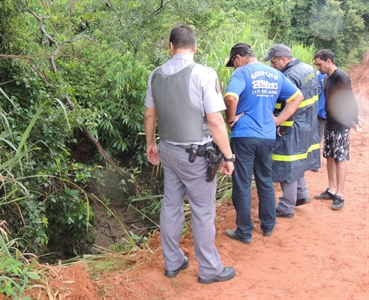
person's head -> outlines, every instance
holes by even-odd
[[[271,67],[272,67],[278,70],[283,70],[286,66],[293,58],[292,54],[292,50],[287,46],[283,44],[275,44],[277,45],[273,45],[269,50],[267,56],[263,58],[263,61],[270,61]]]
[[[328,74],[329,77],[332,74],[336,68],[334,58],[334,53],[329,49],[325,49],[318,51],[314,56],[314,62],[316,66],[320,73],[324,74]]]
[[[177,53],[182,53],[186,52],[195,54],[194,53],[196,52],[196,47],[195,34],[193,29],[186,25],[178,25],[180,26],[176,26],[171,30],[169,40],[171,55],[172,56]]]
[[[226,67],[233,67],[236,69],[239,67],[243,66],[252,61],[255,61],[255,58],[254,53],[250,45],[249,45],[245,43],[236,43],[231,49],[230,53],[230,57],[226,65]]]

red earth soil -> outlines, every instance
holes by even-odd
[[[50,267],[48,283],[54,299],[86,300],[105,299],[193,299],[365,299],[369,299],[369,213],[368,209],[369,193],[369,132],[368,128],[369,98],[369,52],[362,63],[350,72],[360,109],[360,120],[363,126],[363,131],[359,133],[351,130],[351,159],[347,164],[347,175],[344,195],[345,203],[343,210],[335,211],[330,209],[331,201],[323,200],[312,200],[309,204],[295,208],[295,217],[291,219],[278,219],[274,233],[269,237],[263,237],[257,214],[258,198],[254,189],[252,193],[253,207],[252,214],[255,228],[251,245],[246,245],[225,237],[224,230],[235,228],[235,212],[231,200],[218,204],[215,225],[217,230],[216,245],[224,265],[235,267],[237,272],[235,278],[226,282],[204,285],[197,283],[198,265],[194,252],[191,231],[181,239],[181,247],[190,260],[190,266],[173,279],[166,278],[163,274],[164,266],[160,244],[160,237],[157,232],[149,241],[150,249],[141,250],[135,255],[133,267],[111,272],[102,270],[95,279],[90,278],[83,263],[78,263],[67,266]],[[305,177],[307,181],[311,198],[327,188],[327,175],[325,159],[319,172],[307,172]],[[33,293],[34,299],[52,299],[43,292]],[[276,184],[276,200],[281,193],[279,186]],[[122,261],[128,259],[122,256]]]

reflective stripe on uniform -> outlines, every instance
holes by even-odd
[[[291,127],[293,126],[294,122],[295,121],[287,121],[283,122],[280,126]]]
[[[279,161],[290,162],[298,160],[306,159],[309,153],[315,150],[321,149],[320,148],[320,143],[315,143],[317,144],[314,144],[309,147],[307,152],[305,153],[290,155],[284,155],[276,154],[272,154],[272,160],[275,161]]]
[[[283,105],[279,102],[278,101],[275,105],[275,109],[281,109],[281,105]]]
[[[312,98],[308,99],[305,100],[300,103],[299,108],[306,107],[306,106],[314,104],[317,100],[318,102],[318,97],[319,99],[318,95],[313,96]]]
[[[301,102],[298,108],[302,108],[315,103],[319,99],[318,95],[313,96],[312,98],[304,100]],[[282,103],[278,102],[275,105],[275,109],[281,109],[282,105]]]

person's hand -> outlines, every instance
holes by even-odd
[[[221,174],[225,174],[229,176],[232,175],[234,168],[234,166],[233,162],[225,162],[223,159],[220,172]]]
[[[280,128],[278,125],[277,130],[277,134],[278,136],[282,136],[281,131],[280,133]]]
[[[241,113],[235,116],[235,124],[244,114],[244,112]]]
[[[153,163],[151,164],[156,165],[160,163],[159,157],[158,154],[158,150],[156,145],[152,146],[147,146],[147,157],[150,163]]]
[[[357,123],[352,122],[352,128],[357,132],[361,132],[363,128],[361,124],[359,123],[361,122]]]
[[[228,124],[229,128],[232,130],[234,126],[237,122],[244,114],[244,112],[241,113],[235,116],[234,122],[232,124]]]
[[[283,135],[287,134],[289,130],[287,128],[287,132],[285,128],[284,127],[282,131],[280,126],[278,126],[277,129],[277,135],[281,137]]]

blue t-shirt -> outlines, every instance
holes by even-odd
[[[325,102],[326,102],[323,88],[324,86],[324,78],[328,75],[318,72],[318,78],[320,86],[321,91],[320,92],[318,102],[318,116],[319,116],[324,119],[326,118]]]
[[[298,94],[299,90],[292,82],[279,71],[261,63],[255,62],[236,69],[232,75],[224,96],[231,95],[238,99],[236,114],[245,113],[233,127],[232,131],[231,138],[244,137],[255,137],[269,139],[276,139],[276,126],[272,115],[277,99],[289,102]]]

